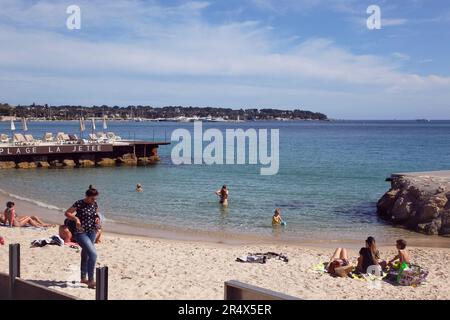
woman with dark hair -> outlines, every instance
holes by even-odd
[[[223,185],[221,189],[217,191],[216,190],[216,194],[219,198],[219,201],[222,206],[228,206],[228,197],[229,193],[226,185]]]
[[[14,202],[9,201],[6,205],[6,209],[4,211],[4,215],[2,219],[0,219],[2,223],[4,223],[12,227],[23,227],[30,226],[40,228],[44,228],[53,227],[54,225],[45,223],[40,219],[36,216],[20,216],[20,217],[16,214],[15,207],[16,206]]]
[[[98,191],[91,186],[85,193],[85,198],[74,203],[71,208],[68,209],[65,214],[68,220],[68,227],[73,236],[74,240],[82,247],[81,256],[81,283],[87,284],[89,288],[95,288],[96,284],[94,278],[94,272],[96,263],[97,255],[95,247],[95,243],[97,231],[97,224],[99,223],[98,206],[96,201],[99,194]]]
[[[376,245],[375,237],[368,237],[366,240],[366,246],[360,249],[359,254],[357,269],[358,272],[366,273],[368,267],[374,265],[378,265],[385,269],[387,263],[384,261],[380,261],[380,255]]]

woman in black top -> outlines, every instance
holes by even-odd
[[[86,197],[82,200],[76,202],[66,211],[65,215],[69,221],[68,226],[73,235],[74,240],[82,247],[81,256],[81,283],[87,284],[89,288],[95,288],[94,273],[96,263],[97,255],[94,243],[96,238],[96,225],[99,221],[98,212],[98,206],[96,201],[99,194],[97,190],[91,187],[86,192]]]
[[[357,271],[364,273],[366,273],[369,266],[376,265],[380,265],[383,269],[386,265],[385,261],[380,261],[380,255],[378,250],[376,246],[376,240],[372,237],[368,237],[366,241],[366,246],[360,249],[359,254],[360,255],[358,259]]]

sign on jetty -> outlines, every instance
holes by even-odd
[[[159,157],[157,151],[159,146],[171,144],[168,142],[129,141],[123,140],[111,143],[84,143],[68,144],[46,143],[35,145],[14,145],[8,144],[0,145],[0,169],[24,168],[34,168],[38,167],[42,168],[57,167],[88,167],[101,166],[99,167],[122,165],[135,166],[140,165],[144,166],[159,161]]]
[[[86,144],[88,145],[63,145],[35,146],[13,147],[0,147],[0,156],[35,155],[62,154],[92,153],[101,152],[113,152],[113,144],[104,144],[92,145]]]
[[[393,174],[387,180],[391,182],[391,187],[377,203],[378,216],[395,224],[404,226],[409,229],[431,235],[437,235],[450,236],[450,171],[436,171],[432,172],[401,173]]]

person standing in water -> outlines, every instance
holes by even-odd
[[[226,185],[223,185],[221,189],[217,191],[216,190],[216,194],[219,198],[219,202],[224,206],[228,206],[228,197],[229,193]]]
[[[96,248],[94,244],[96,239],[97,231],[97,224],[99,223],[98,206],[96,201],[99,194],[97,190],[92,187],[85,192],[85,198],[74,203],[65,213],[65,215],[69,221],[68,227],[72,234],[74,239],[82,248],[81,255],[81,283],[87,284],[89,288],[93,289],[97,286],[94,280],[94,274],[97,256]]]
[[[136,187],[135,191],[139,193],[143,191],[142,186],[139,182],[136,186]]]
[[[282,225],[283,221],[280,214],[281,212],[282,211],[278,208],[276,208],[274,212],[274,214],[272,218],[272,225],[274,226],[278,226]]]

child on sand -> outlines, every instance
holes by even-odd
[[[388,261],[388,265],[395,268],[394,262],[398,261],[398,262],[397,266],[401,266],[405,262],[408,266],[410,263],[410,259],[408,251],[406,249],[407,243],[404,239],[400,239],[396,241],[396,247],[398,251],[398,253],[395,257]]]

